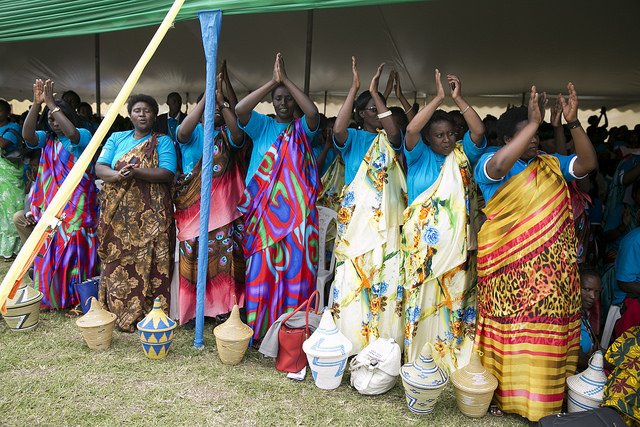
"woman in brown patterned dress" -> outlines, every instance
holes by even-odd
[[[100,194],[100,220],[98,229],[99,247],[98,251],[102,264],[99,298],[117,316],[116,325],[122,331],[133,332],[138,321],[151,309],[155,298],[160,296],[164,310],[168,312],[170,285],[174,266],[175,232],[172,201],[172,187],[176,170],[176,153],[172,142],[169,137],[152,133],[152,127],[158,112],[158,104],[152,97],[145,95],[133,95],[126,106],[135,130],[113,133],[104,146],[96,165],[96,174],[105,181]]]

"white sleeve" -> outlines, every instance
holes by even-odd
[[[578,179],[582,179],[588,176],[588,173],[583,176],[576,176],[574,172],[574,164],[577,158],[578,157],[574,157],[570,160],[569,169],[568,167],[569,172],[574,178]]]
[[[503,177],[499,179],[495,179],[488,175],[487,169],[487,165],[489,161],[493,156],[493,154],[492,154],[490,155],[489,155],[483,165],[483,170],[485,177],[489,180],[493,182],[499,182],[503,181],[504,177]]]

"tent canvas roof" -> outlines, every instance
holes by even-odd
[[[194,98],[204,89],[205,67],[199,24],[195,19],[196,10],[221,7],[224,12],[218,58],[227,58],[232,83],[240,94],[253,90],[270,78],[274,55],[278,50],[284,54],[288,75],[303,86],[308,13],[300,9],[323,7],[314,11],[310,92],[318,99],[345,94],[351,82],[350,55],[357,55],[364,90],[377,64],[385,62],[399,71],[404,90],[409,98],[434,92],[433,69],[437,67],[444,73],[455,73],[461,77],[465,96],[473,99],[474,105],[490,105],[518,101],[532,83],[552,94],[562,91],[569,80],[575,83],[581,97],[581,107],[605,105],[619,107],[640,102],[640,56],[633,54],[640,36],[640,27],[636,24],[640,3],[634,0],[621,0],[614,3],[542,0],[513,2],[502,0],[436,0],[423,2],[343,1],[316,2],[248,1],[187,1],[181,19],[169,33],[145,71],[135,90],[153,95],[161,99],[174,90]],[[154,24],[160,20],[169,6],[169,1],[68,1],[63,4],[85,4],[88,14],[79,14],[73,30],[84,35],[18,41],[21,25],[28,27],[21,38],[30,38],[73,33],[66,25],[43,26],[37,31],[28,18],[40,13],[53,14],[62,7],[58,1],[15,1],[0,13],[4,24],[0,33],[2,64],[0,71],[0,96],[9,99],[27,99],[31,97],[31,84],[37,76],[55,79],[58,90],[75,89],[84,100],[95,101],[95,67],[94,32],[100,32],[101,101],[113,99],[155,30],[155,26],[104,32],[100,31]],[[362,3],[367,6],[330,8]],[[88,15],[97,18],[90,22],[82,21]],[[12,17],[11,12],[23,11]]]

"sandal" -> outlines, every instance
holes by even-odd
[[[491,404],[488,412],[493,416],[499,417],[503,416],[503,412],[499,409],[497,405],[493,404],[492,406]]]
[[[81,316],[83,313],[80,306],[79,305],[69,310],[65,315],[68,318],[75,318]]]

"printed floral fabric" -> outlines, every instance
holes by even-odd
[[[401,258],[400,245],[400,228],[403,222],[403,211],[407,203],[406,182],[401,166],[401,158],[392,148],[384,132],[380,132],[367,152],[353,181],[345,190],[338,216],[338,226],[335,250],[336,256],[336,268],[331,308],[338,328],[353,344],[352,354],[357,353],[366,346],[372,337],[392,338],[402,344],[402,302],[404,291],[400,277]]]
[[[427,341],[433,344],[439,358],[451,371],[467,365],[472,350],[475,331],[475,290],[469,268],[469,241],[476,242],[469,212],[472,181],[469,162],[459,143],[452,153],[447,157],[436,182],[421,194],[416,199],[404,212],[405,223],[403,228],[402,245],[404,260],[402,272],[406,289],[404,320],[405,361],[414,361]]]
[[[344,187],[344,177],[345,169],[344,162],[341,156],[337,156],[324,174],[321,179],[322,186],[322,190],[316,203],[317,205],[326,207],[338,212],[341,207],[341,198]]]
[[[236,302],[240,307],[244,307],[245,273],[245,261],[242,248],[242,233],[244,226],[237,204],[244,189],[244,181],[239,160],[239,153],[234,152],[226,138],[226,128],[222,127],[213,142],[212,179],[209,204],[210,208],[208,246],[207,280],[205,291],[204,313],[207,318],[230,312]],[[184,324],[195,317],[200,215],[202,157],[189,174],[180,176],[176,190],[175,205],[175,218],[179,242],[179,289],[178,310],[180,323]]]
[[[212,317],[230,312],[236,302],[240,307],[244,307],[245,283],[245,261],[242,248],[242,239],[244,226],[242,218],[238,218],[231,223],[209,232],[208,237],[208,251],[207,278],[205,291],[204,312],[205,316]],[[196,307],[196,290],[198,266],[199,237],[189,240],[181,241],[179,245],[179,314],[180,324],[184,324],[195,317]]]
[[[23,190],[22,171],[18,168],[10,161],[0,157],[0,256],[10,258],[20,250],[21,242],[14,224],[13,217],[14,213],[24,208],[24,203],[25,195]]]
[[[640,425],[640,326],[636,326],[627,330],[618,338],[614,342],[608,350],[605,357],[608,362],[616,366],[608,378],[603,395],[605,405],[612,407],[621,412],[626,422],[630,425]]]
[[[241,216],[236,205],[242,196],[245,187],[240,158],[240,153],[233,150],[228,142],[226,134],[226,128],[222,127],[213,142],[213,150],[211,188],[209,200],[210,212],[208,231],[216,230],[229,224]],[[202,161],[202,157],[188,174],[179,176],[176,188],[176,193],[174,201],[176,210],[174,215],[178,232],[177,238],[181,241],[191,240],[199,236]]]
[[[123,183],[104,183],[100,196],[101,215],[98,230],[100,244],[99,253],[102,263],[102,271],[100,282],[99,298],[106,307],[117,316],[116,324],[121,330],[129,332],[135,331],[136,324],[152,307],[155,298],[160,296],[164,312],[169,313],[170,287],[173,271],[176,236],[173,220],[173,210],[171,185],[164,183],[151,183],[141,180],[133,179]],[[158,168],[157,140],[154,134],[150,139],[138,145],[122,157],[114,167],[117,171],[129,163],[135,163],[144,168]]]
[[[322,177],[321,181],[322,185],[322,190],[316,203],[317,206],[323,206],[331,209],[337,213],[341,207],[341,199],[344,188],[344,182],[345,166],[342,158],[339,154],[334,160]],[[336,230],[337,224],[332,221],[329,225],[326,233],[325,242],[325,260],[327,264],[321,268],[328,269],[332,256],[333,250],[335,246]]]

